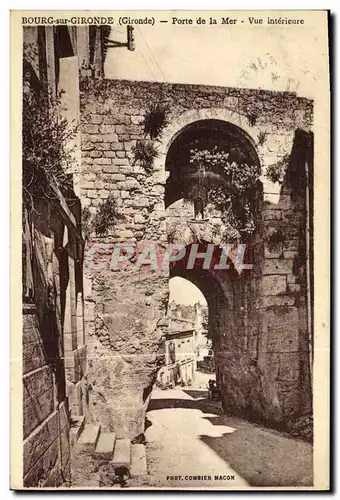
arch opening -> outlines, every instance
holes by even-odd
[[[225,151],[229,153],[229,161],[242,165],[243,164],[256,165],[260,174],[260,162],[252,140],[247,133],[235,125],[221,120],[213,119],[203,119],[195,122],[184,127],[176,136],[173,140],[167,152],[165,167],[170,174],[166,182],[165,205],[167,207],[187,194],[188,181],[188,177],[195,172],[191,159],[191,152],[194,150],[208,150]],[[223,177],[224,173],[221,165],[217,163],[214,167],[214,175]]]
[[[254,145],[247,134],[234,125],[220,120],[209,119],[198,121],[183,128],[171,142],[166,159],[166,170],[170,172],[165,188],[166,218],[168,241],[185,245],[185,254],[183,259],[171,263],[169,279],[181,278],[196,285],[206,299],[208,311],[208,337],[211,343],[213,373],[207,377],[215,378],[224,409],[250,417],[250,402],[245,399],[248,388],[238,390],[233,386],[240,386],[247,376],[248,367],[257,356],[257,346],[251,331],[254,326],[249,324],[248,319],[252,306],[251,274],[246,272],[240,274],[236,269],[231,258],[227,259],[229,269],[217,269],[216,264],[220,262],[221,255],[220,244],[225,242],[225,221],[217,206],[207,203],[203,196],[194,198],[188,197],[188,179],[194,173],[190,156],[193,150],[225,151],[229,153],[229,160],[239,165],[252,164],[260,171],[260,163]],[[210,178],[223,178],[225,173],[218,161],[213,167]],[[205,266],[206,260],[198,255],[205,253],[212,243],[214,248],[211,263]],[[188,266],[189,257],[195,245],[196,257],[192,266]],[[252,196],[256,202],[256,188]]]
[[[210,376],[214,376],[214,368],[209,326],[209,308],[206,298],[198,286],[188,279],[173,275],[169,282],[170,294],[167,316],[168,322],[168,330],[162,341],[164,365],[159,371],[157,377],[157,385],[164,389],[169,387],[199,385],[205,387]],[[205,372],[201,370],[205,366]]]

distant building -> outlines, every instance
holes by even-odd
[[[192,329],[189,330],[175,331],[170,331],[165,337],[163,342],[165,365],[158,373],[157,380],[160,386],[165,387],[179,385],[191,385],[195,377],[196,365],[195,340],[195,331]]]
[[[196,304],[192,309],[194,319],[189,319],[182,316],[183,306],[172,302],[170,305],[168,318],[169,322],[168,326],[169,330],[163,339],[164,359],[165,366],[159,371],[157,380],[160,386],[164,387],[178,385],[191,385],[195,378],[195,374],[197,361],[197,342],[200,325],[199,319],[196,312]]]

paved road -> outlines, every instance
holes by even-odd
[[[150,476],[150,486],[177,488],[195,488],[210,487],[226,489],[233,488],[240,489],[249,486],[312,486],[312,447],[307,443],[290,438],[283,434],[238,419],[225,416],[221,410],[220,405],[207,399],[207,394],[201,385],[196,391],[191,388],[167,390],[154,389],[147,416],[149,425],[145,433],[147,441],[147,457]],[[195,475],[202,477],[194,479]]]

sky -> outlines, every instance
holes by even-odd
[[[327,69],[327,58],[321,56],[327,53],[327,45],[318,42],[323,38],[320,32],[320,26],[313,17],[309,18],[304,15],[305,22],[303,26],[284,26],[272,25],[254,26],[249,24],[249,14],[243,12],[240,18],[245,21],[237,26],[216,25],[173,26],[172,24],[134,25],[135,51],[129,51],[125,48],[113,48],[108,50],[105,71],[107,78],[216,85],[266,89],[279,91],[288,90],[296,91],[301,96],[312,97],[318,87],[318,73]],[[113,26],[110,38],[122,42],[126,42],[126,26]],[[203,12],[208,24],[211,13]],[[221,13],[216,13],[215,17],[220,21]],[[187,14],[196,19],[196,12]],[[261,15],[265,20],[268,15]],[[170,20],[171,14],[166,17]]]
[[[204,305],[208,305],[201,291],[193,284],[187,280],[180,277],[175,277],[170,279],[169,283],[170,293],[170,297],[169,302],[174,300],[176,303],[188,305],[198,302]]]

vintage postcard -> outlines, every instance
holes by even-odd
[[[11,485],[12,489],[239,490],[329,490],[329,476],[329,314],[330,140],[329,11],[47,11],[11,11],[11,190],[12,257],[11,400]]]

